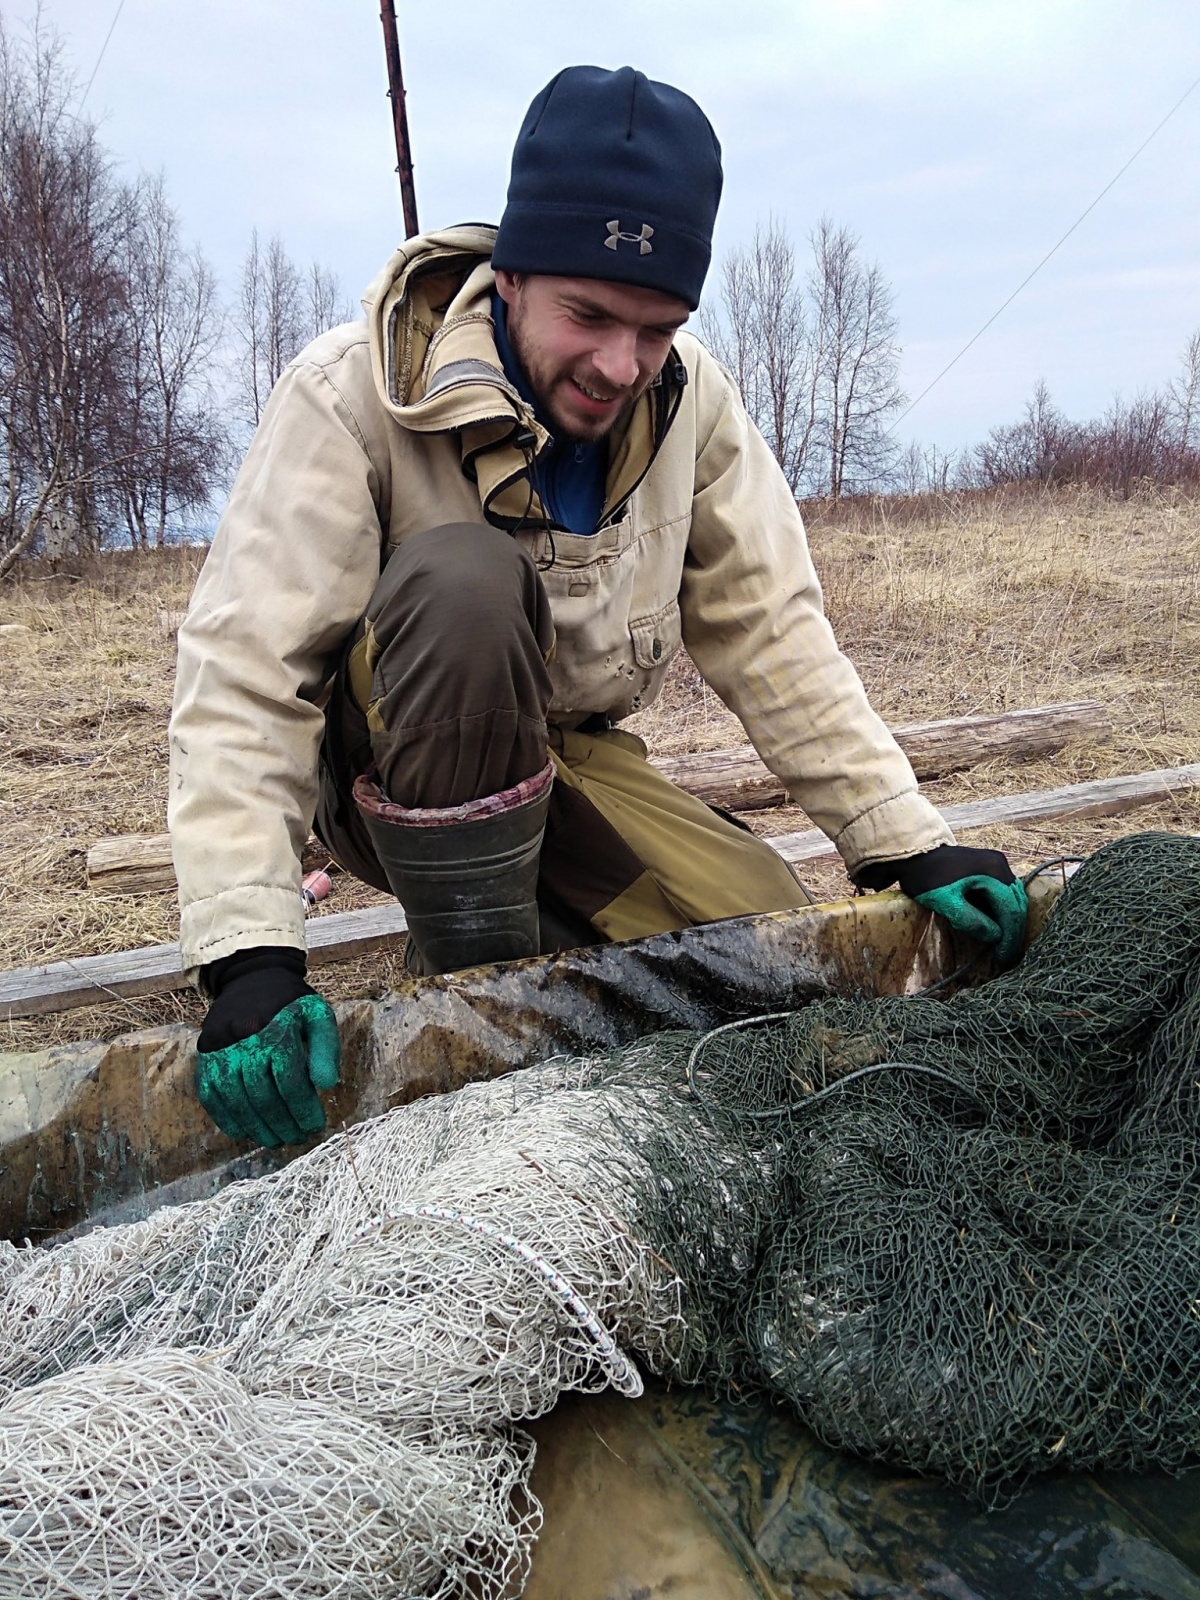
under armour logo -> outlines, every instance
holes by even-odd
[[[604,242],[606,247],[615,251],[621,241],[639,245],[639,253],[644,256],[653,252],[653,247],[649,242],[655,231],[649,224],[643,224],[639,234],[621,231],[619,218],[607,222],[608,236]]]

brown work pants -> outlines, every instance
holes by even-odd
[[[575,730],[546,723],[552,688],[546,664],[554,639],[549,602],[531,558],[509,535],[484,525],[453,524],[416,535],[394,551],[339,666],[326,713],[316,831],[343,867],[383,891],[390,887],[350,793],[355,777],[374,768],[390,798],[407,807],[450,807],[506,789],[540,771],[550,753],[557,768],[542,851],[538,893],[545,948],[648,935],[749,912],[787,909],[807,898],[786,864],[750,832],[672,785],[648,762],[642,741],[597,714]]]

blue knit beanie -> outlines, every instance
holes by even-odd
[[[613,72],[589,65],[565,68],[538,94],[526,114],[514,150],[508,198],[493,252],[492,266],[506,271],[603,279],[657,289],[697,307],[711,255],[711,237],[722,186],[721,147],[705,115],[690,97],[627,66]]]

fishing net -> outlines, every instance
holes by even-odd
[[[944,1475],[995,1505],[1029,1474],[1052,1466],[1179,1469],[1200,1454],[1200,839],[1147,833],[1106,846],[1076,874],[1018,969],[950,999],[824,999],[791,1016],[720,1030],[698,1043],[688,1065],[694,1092],[736,1119],[751,1118],[777,1148],[777,1194],[741,1330],[747,1371],[787,1398],[826,1441]],[[672,1258],[687,1267],[686,1216],[655,1219],[678,1230]]]
[[[268,1178],[232,1186],[211,1199],[45,1249],[0,1251],[0,1570],[21,1596],[180,1596],[502,1596],[519,1593],[541,1512],[527,1490],[533,1443],[513,1423],[548,1411],[564,1390],[642,1391],[629,1351],[666,1370],[686,1337],[678,1277],[632,1225],[631,1195],[653,1184],[640,1149],[672,1114],[680,1136],[674,1159],[706,1165],[717,1184],[732,1154],[680,1114],[686,1047],[645,1060],[634,1049],[618,1063],[559,1063],[400,1109],[324,1144]]]
[[[602,1060],[558,1061],[411,1105],[335,1137],[268,1177],[49,1249],[0,1247],[0,1567],[16,1595],[85,1597],[465,1596],[501,1600],[520,1592],[541,1513],[528,1488],[533,1445],[518,1424],[547,1412],[566,1390],[640,1392],[639,1367],[683,1381],[773,1391],[829,1442],[944,1475],[993,1505],[1032,1473],[1062,1466],[1183,1466],[1200,1455],[1200,960],[1200,839],[1144,834],[1105,848],[1078,871],[1019,969],[948,999],[826,998],[787,1016],[695,1035],[661,1034]]]

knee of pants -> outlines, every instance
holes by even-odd
[[[445,653],[457,646],[467,649],[529,629],[543,657],[548,653],[554,635],[548,601],[533,560],[511,535],[487,525],[459,523],[427,530],[406,540],[391,556],[365,613],[381,651],[397,641],[419,642]]]
[[[452,524],[426,531],[405,541],[390,558],[365,613],[371,677],[372,728],[403,726],[510,710],[524,716],[544,717],[551,691],[545,662],[554,638],[549,602],[532,559],[509,535],[484,524]]]

